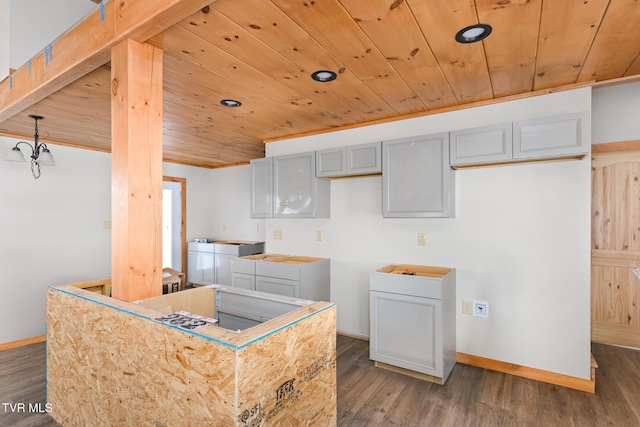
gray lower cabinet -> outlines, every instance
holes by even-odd
[[[449,163],[449,133],[444,133],[382,142],[383,184],[383,217],[454,217],[454,175]]]
[[[188,242],[188,267],[187,272],[188,282],[192,285],[200,286],[204,285],[217,284],[229,286],[233,286],[232,267],[232,260],[238,257],[253,254],[264,252],[264,242],[243,242],[219,241],[211,243]]]
[[[326,258],[305,257],[274,254],[265,254],[237,258],[232,261],[232,280],[235,286],[251,289],[262,292],[315,301],[330,301],[330,260]]]
[[[380,173],[382,169],[381,150],[381,142],[374,142],[332,149],[328,149],[316,151],[316,176],[325,178],[363,175]]]
[[[188,245],[188,253],[187,274],[188,282],[193,285],[207,285],[214,284],[216,279],[215,274],[215,259],[214,246],[213,244],[189,242]]]
[[[400,266],[389,266],[370,274],[370,359],[375,361],[428,375],[432,381],[444,384],[455,364],[456,357],[455,270],[430,267],[400,265]],[[417,275],[393,274],[396,267],[402,272],[406,267],[417,271]]]

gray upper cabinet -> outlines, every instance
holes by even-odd
[[[315,152],[273,157],[274,185],[274,217],[290,217],[313,218],[317,217],[326,218],[330,217],[330,182],[316,177],[316,163]]]
[[[329,217],[330,211],[330,182],[318,179],[315,174],[315,152],[310,152],[299,154],[269,157],[261,159],[251,160],[251,218],[288,217]]]
[[[535,158],[558,157],[573,155],[587,154],[590,148],[586,139],[590,131],[590,116],[589,112],[578,113],[520,121],[514,123],[514,144],[513,155],[514,159],[530,159]]]
[[[251,160],[251,218],[268,218],[273,217],[273,158],[266,158]]]
[[[454,217],[454,191],[453,172],[449,164],[449,132],[431,135],[382,142],[383,217]]]
[[[496,125],[454,131],[450,133],[451,143],[450,151],[451,155],[451,166],[478,164],[497,163],[508,161],[512,159],[512,123],[505,123]]]
[[[381,173],[381,142],[369,143],[332,149],[320,150],[316,152],[316,172],[317,176],[326,178],[333,177],[362,175]]]
[[[347,174],[346,159],[346,147],[329,149],[316,151],[316,177],[326,177],[343,176]]]

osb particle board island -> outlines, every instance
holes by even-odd
[[[337,425],[336,376],[335,305],[331,303],[306,301],[255,292],[212,286],[190,289],[133,303],[124,302],[99,293],[101,283],[108,287],[108,281],[89,282],[92,293],[81,284],[49,287],[47,291],[47,372],[48,402],[52,405],[52,416],[65,426],[107,425],[190,426]],[[191,330],[158,321],[165,314],[183,311],[210,318],[215,317],[219,309],[260,320],[256,326],[238,331],[211,324]]]

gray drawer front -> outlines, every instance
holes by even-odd
[[[256,264],[256,260],[252,260],[238,259],[236,258],[231,260],[231,264],[232,272],[237,273],[251,274],[255,274],[256,269],[255,268]]]
[[[188,242],[188,250],[191,251],[204,252],[208,252],[213,253],[214,251],[214,244],[210,243],[206,243]]]
[[[290,264],[277,262],[261,261],[256,261],[256,275],[293,280],[299,280],[300,276],[300,264]]]
[[[375,272],[370,274],[370,290],[429,298],[438,299],[442,299],[442,283],[441,279],[421,276],[414,276],[385,273],[379,273]]]

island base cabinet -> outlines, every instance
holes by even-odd
[[[440,378],[444,375],[441,359],[437,355],[442,353],[442,341],[440,335],[435,332],[441,329],[441,301],[427,298],[372,291],[370,295],[370,299],[372,318],[370,342],[371,350],[370,359]]]

